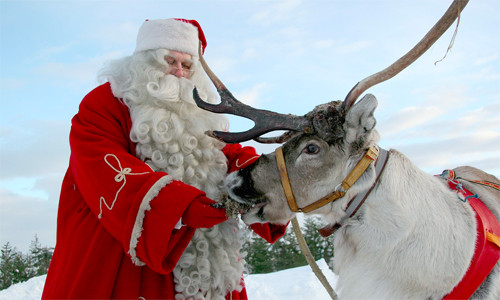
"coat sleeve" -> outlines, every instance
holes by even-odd
[[[238,170],[249,166],[255,162],[259,157],[254,148],[249,146],[244,147],[239,144],[228,144],[224,147],[223,151],[226,156],[228,160],[228,173],[233,172]],[[263,238],[270,243],[274,243],[278,239],[283,236],[286,232],[287,225],[274,224],[268,223],[262,224],[255,224],[251,225],[252,230]]]
[[[71,152],[70,167],[78,189],[81,193],[86,203],[100,223],[111,236],[122,244],[124,250],[136,265],[147,265],[156,272],[164,274],[170,273],[194,233],[194,229],[185,226],[176,230],[176,225],[189,204],[204,192],[178,181],[174,181],[169,175],[163,172],[154,172],[150,167],[135,156],[128,136],[130,131],[130,119],[127,107],[113,97],[109,85],[97,89],[87,95],[81,104],[78,114],[73,118],[70,139]]]

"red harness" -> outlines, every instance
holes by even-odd
[[[445,296],[444,299],[469,299],[483,282],[494,267],[500,258],[500,245],[498,241],[500,236],[500,225],[498,221],[492,213],[477,196],[464,188],[455,178],[453,170],[445,170],[441,176],[448,180],[449,187],[457,192],[461,200],[469,203],[476,213],[477,229],[477,237],[475,251],[472,261],[465,275],[457,286],[453,289],[451,293]]]

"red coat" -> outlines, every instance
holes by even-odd
[[[174,289],[172,270],[196,230],[185,225],[179,229],[174,228],[191,201],[204,192],[179,181],[164,183],[165,172],[155,172],[135,155],[135,145],[129,138],[131,121],[128,108],[112,94],[109,83],[96,88],[83,99],[77,115],[73,118],[70,136],[71,155],[68,169],[62,184],[58,215],[57,242],[45,284],[42,299],[66,298],[135,299],[142,297],[146,299],[174,299]],[[256,155],[254,148],[237,145],[227,145],[223,150],[228,159],[228,171],[237,170],[236,161],[245,162]],[[285,233],[285,227],[268,224],[253,225],[254,230],[268,241],[273,242]],[[241,293],[233,292],[232,299],[246,299],[246,293],[244,288]]]

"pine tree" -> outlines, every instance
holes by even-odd
[[[306,241],[316,261],[322,258],[329,264],[334,255],[333,240],[333,235],[328,237],[322,237],[318,231],[322,226],[321,222],[318,217],[313,216],[305,218],[305,222],[303,227],[304,235]]]
[[[243,247],[243,252],[247,252],[245,259],[250,273],[255,274],[259,274],[273,272],[285,269],[306,265],[307,262],[300,249],[295,234],[290,225],[285,235],[273,244],[268,243],[258,235],[254,234],[249,237]],[[323,258],[329,264],[334,255],[333,242],[333,236],[325,238],[321,237],[317,230],[322,226],[321,223],[317,217],[307,217],[302,228],[303,234],[312,254],[316,260]]]
[[[8,241],[6,244],[4,244],[1,250],[0,265],[0,289],[4,289],[8,287],[12,284],[13,279],[11,275],[12,273],[12,262],[14,261],[15,251],[12,247]]]
[[[42,247],[36,234],[35,236],[35,240],[32,241],[30,247],[30,257],[31,265],[34,270],[35,276],[46,274],[48,271],[53,252],[53,248],[46,247]]]
[[[303,227],[303,234],[307,244],[315,260],[321,259],[323,257],[324,245],[324,239],[322,238],[317,230],[320,228],[320,222],[317,217],[306,217]]]
[[[273,271],[273,264],[271,261],[270,244],[263,239],[259,236],[253,234],[247,241],[244,246],[244,249],[247,254],[245,258],[248,266],[249,272],[253,274],[261,274],[268,273]]]
[[[292,227],[288,227],[286,234],[272,245],[272,254],[275,259],[274,264],[274,271],[277,271],[296,267],[306,265],[307,263],[304,256],[303,256],[297,241],[295,234],[291,228]]]
[[[34,276],[33,270],[30,264],[29,256],[24,255],[15,248],[11,246],[8,241],[1,249],[0,266],[0,289],[4,289],[8,287],[13,284],[25,281],[30,278]]]

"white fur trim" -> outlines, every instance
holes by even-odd
[[[134,264],[138,266],[142,266],[146,264],[140,260],[137,256],[136,251],[138,240],[142,233],[143,227],[143,223],[145,215],[145,212],[151,210],[150,201],[158,196],[161,189],[173,181],[173,177],[169,175],[165,175],[158,180],[150,189],[146,194],[143,199],[139,208],[136,218],[135,224],[131,234],[130,245],[129,253]]]
[[[181,21],[173,19],[163,19],[159,20],[146,20],[140,28],[137,38],[135,53],[141,51],[164,48],[163,49],[173,50],[187,53],[193,56],[198,56],[198,49],[199,41],[197,28],[191,24]]]

